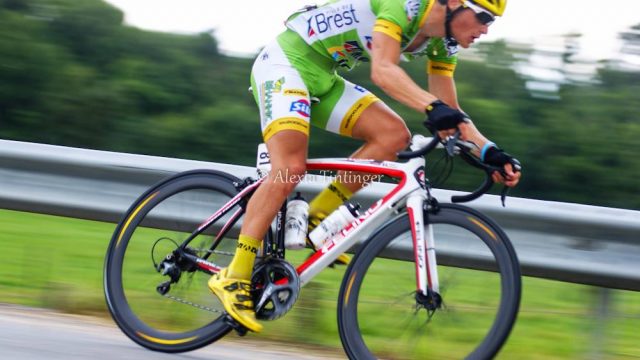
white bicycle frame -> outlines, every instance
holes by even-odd
[[[362,235],[370,232],[380,226],[395,213],[399,213],[405,206],[410,219],[414,253],[417,291],[427,296],[427,288],[438,293],[439,287],[435,249],[435,242],[432,226],[427,224],[426,231],[423,211],[427,193],[425,178],[425,160],[423,156],[418,156],[404,163],[355,159],[313,159],[307,161],[307,170],[341,170],[388,176],[401,180],[392,190],[334,236],[326,241],[323,246],[296,269],[302,286],[311,281],[316,275],[335,261],[337,257],[352,247]],[[262,178],[244,189],[198,227],[198,231],[205,229],[258,187],[266,177]],[[263,171],[269,169],[269,157],[265,146],[260,146],[258,152],[258,173],[264,175]],[[412,139],[411,150],[421,149],[431,142],[432,138],[427,138],[421,135],[414,135]],[[198,260],[196,265],[210,272],[220,271],[220,267],[205,260]],[[238,209],[220,233],[225,234],[227,227],[241,217],[244,211]]]
[[[439,287],[435,250],[435,243],[432,226],[427,226],[425,232],[423,210],[427,195],[424,170],[425,162],[424,156],[411,159],[405,163],[352,159],[314,159],[307,162],[307,170],[342,170],[384,175],[400,179],[399,183],[385,196],[374,204],[337,234],[326,241],[322,248],[318,250],[297,269],[303,287],[325,268],[333,263],[339,255],[345,252],[355,244],[362,235],[370,232],[379,226],[405,206],[410,219],[416,270],[417,290],[426,295],[428,288],[438,293]],[[413,135],[411,149],[416,150],[425,146],[432,140],[421,135]]]

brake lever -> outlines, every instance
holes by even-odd
[[[505,207],[506,207],[506,203],[505,205],[507,195],[511,188],[505,185],[502,190],[501,193],[501,198],[502,206]]]
[[[447,153],[449,157],[453,157],[455,154],[455,149],[459,139],[461,135],[460,130],[456,131],[454,135],[449,137],[446,142],[445,147]]]
[[[501,198],[502,206],[505,207],[506,198],[511,188],[505,185],[504,185],[502,190],[501,193]],[[513,164],[514,171],[521,171],[521,166],[518,165],[520,164]],[[499,172],[500,172],[502,176],[506,181],[507,177],[506,172],[502,168]]]

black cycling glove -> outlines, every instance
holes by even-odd
[[[481,153],[481,161],[486,164],[498,167],[503,168],[505,164],[510,163],[512,166],[514,172],[521,171],[521,165],[519,161],[515,158],[509,154],[498,148],[494,144]]]
[[[452,108],[440,100],[437,100],[427,106],[426,110],[427,118],[424,122],[424,125],[433,133],[437,131],[456,128],[460,123],[465,121],[467,117],[463,112]]]

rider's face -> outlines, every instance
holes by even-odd
[[[490,23],[483,23],[482,18],[478,16],[472,9],[466,9],[453,18],[451,26],[452,34],[462,48],[467,48],[477,39],[482,35],[487,34]]]

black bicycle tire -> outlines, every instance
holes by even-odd
[[[494,252],[502,277],[501,301],[494,324],[481,343],[465,358],[470,359],[491,359],[497,354],[509,336],[518,314],[521,295],[521,273],[516,253],[508,237],[493,220],[479,212],[464,206],[452,204],[442,204],[437,214],[425,214],[425,218],[435,224],[447,224],[462,227],[476,234],[490,247],[494,247],[499,253]],[[410,229],[408,214],[404,214],[387,223],[369,237],[364,246],[362,246],[345,272],[339,295],[338,308],[338,327],[344,350],[350,359],[375,359],[365,344],[359,329],[357,315],[357,303],[359,290],[368,268],[377,255],[395,238]],[[491,241],[486,229],[491,230],[499,241]],[[470,217],[481,223],[485,228],[478,226]]]
[[[191,351],[207,345],[219,339],[232,330],[231,326],[225,322],[223,315],[206,325],[189,333],[167,333],[153,329],[132,316],[133,312],[128,306],[123,294],[121,279],[117,275],[121,268],[115,268],[118,264],[118,255],[124,256],[124,252],[119,252],[117,248],[118,240],[123,241],[133,232],[134,226],[129,229],[122,230],[127,222],[135,223],[134,219],[145,214],[144,207],[151,207],[172,195],[191,187],[207,187],[221,192],[231,197],[239,193],[235,186],[241,180],[224,172],[209,170],[195,170],[180,173],[161,181],[149,189],[134,202],[116,228],[109,245],[105,261],[104,274],[104,292],[109,311],[119,328],[133,341],[146,348],[156,351],[171,353]],[[157,194],[157,198],[153,202],[149,201],[151,194]],[[141,327],[145,327],[145,333],[140,332]]]

